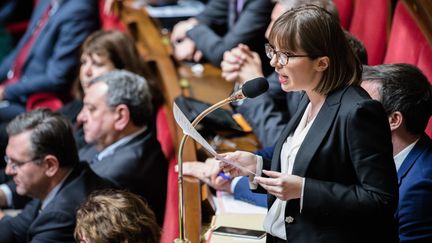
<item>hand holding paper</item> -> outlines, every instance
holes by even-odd
[[[217,153],[211,146],[197,131],[192,125],[175,103],[174,103],[173,107],[173,111],[174,117],[177,123],[182,129],[184,134],[187,135],[191,137],[200,144],[210,153],[216,158],[242,171],[248,173],[246,174],[256,175],[254,172],[244,167],[239,164],[228,159],[221,155],[217,154]]]
[[[247,176],[252,175],[257,176],[254,172],[256,171],[257,167],[256,168],[257,162],[257,156],[253,153],[242,151],[237,151],[233,152],[227,153],[218,156],[223,157],[223,161],[221,158],[220,168],[225,172],[228,172],[231,177],[243,176]],[[229,163],[224,161],[229,161]]]

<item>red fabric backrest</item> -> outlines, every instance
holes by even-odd
[[[177,160],[174,146],[168,123],[165,107],[161,107],[158,111],[156,120],[157,138],[161,145],[163,153],[169,162],[168,170],[167,187],[167,194],[165,210],[165,215],[163,227],[163,231],[161,237],[161,242],[173,242],[175,238],[177,238],[179,234],[178,205],[179,198],[178,197],[178,191],[177,174],[175,171],[175,165],[177,164]]]
[[[368,65],[377,65],[383,63],[387,42],[387,34],[389,29],[389,25],[391,0],[356,0],[354,4],[353,16],[351,20],[349,31],[361,41],[362,41],[365,46],[368,53]]]
[[[22,33],[21,34],[21,35],[25,32],[28,26],[29,22],[27,21],[23,21],[21,22],[20,22],[8,24],[5,26],[8,32],[14,34]]]
[[[44,92],[46,93],[36,93],[29,95],[29,96],[26,103],[26,109],[27,111],[31,111],[38,108],[46,108],[50,109],[54,111],[59,109],[63,106],[63,102],[59,95],[52,93]]]
[[[333,1],[336,6],[337,10],[338,10],[341,23],[341,26],[345,29],[349,29],[353,13],[353,0],[333,0]]]
[[[422,71],[432,84],[432,45],[427,40],[425,36],[403,2],[398,2],[393,19],[392,28],[390,34],[388,47],[384,62],[388,64],[393,63],[406,63],[415,65]],[[425,132],[432,138],[432,120],[431,118]]]
[[[422,70],[422,71],[431,82],[432,78],[432,46],[428,42],[426,38],[409,12],[406,7],[402,2],[399,2],[396,8],[393,20],[392,29],[391,29],[388,47],[384,62],[385,63],[407,63],[415,65]]]

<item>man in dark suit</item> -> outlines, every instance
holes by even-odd
[[[108,184],[89,169],[87,164],[80,163],[70,123],[59,115],[47,110],[37,110],[17,116],[8,126],[9,142],[7,147],[5,160],[7,164],[6,173],[14,178],[17,194],[30,196],[34,199],[15,217],[4,216],[0,211],[0,242],[74,242],[73,234],[75,225],[75,210],[85,200],[89,193],[96,189],[106,187]]]
[[[266,28],[270,21],[270,15],[273,4],[271,0],[211,0],[207,4],[203,12],[193,18],[180,22],[174,26],[172,33],[171,39],[174,44],[174,55],[179,60],[200,61],[202,57],[216,66],[220,66],[225,51],[235,47],[238,43],[244,43],[250,45],[251,49],[259,53],[263,57],[265,56],[264,47],[265,40],[264,35]],[[271,70],[269,65],[265,63],[265,70],[268,74]]]
[[[388,115],[392,137],[394,158],[398,175],[399,191],[399,202],[398,209],[395,215],[399,225],[399,234],[400,242],[432,242],[432,196],[432,145],[431,140],[424,132],[432,113],[432,89],[426,77],[414,66],[406,64],[391,64],[365,68],[362,85],[374,99],[381,101]]]
[[[41,0],[33,11],[28,30],[21,39],[17,46],[3,61],[0,66],[0,99],[8,102],[2,102],[0,110],[0,121],[7,121],[25,111],[27,101],[30,95],[43,92],[49,92],[58,97],[67,92],[71,82],[76,77],[75,73],[79,60],[79,48],[83,41],[90,33],[98,28],[98,1],[94,0]]]
[[[107,179],[117,185],[141,196],[148,201],[149,205],[154,211],[159,224],[162,225],[165,206],[168,164],[163,154],[159,143],[156,138],[156,133],[153,125],[151,97],[148,84],[145,79],[127,71],[113,71],[91,81],[84,98],[84,106],[78,117],[78,121],[83,124],[85,140],[89,145],[79,150],[80,158],[90,162],[90,167],[100,176]]]

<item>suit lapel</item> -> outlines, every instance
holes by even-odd
[[[53,21],[52,22],[53,15],[50,15],[45,25],[46,26],[43,26],[39,34],[33,44],[32,48],[30,49],[28,57],[26,61],[31,60],[31,59],[34,54],[35,46],[37,46],[39,42],[40,42],[44,39],[43,37],[47,32],[50,28],[50,24],[51,26]],[[48,5],[52,2],[50,1],[46,1],[41,13],[40,12],[41,16],[37,19],[40,19],[48,7]],[[62,1],[58,7],[58,8],[54,14],[57,13],[60,9],[62,5]],[[39,21],[36,22],[39,23]]]
[[[283,131],[277,143],[276,144],[272,158],[271,170],[274,171],[280,171],[281,167],[280,160],[280,156],[282,147],[287,138],[293,131],[296,128],[300,121],[309,101],[309,100],[306,95],[303,95],[303,97],[300,102],[299,107],[294,115],[290,120]]]
[[[36,199],[32,201],[28,204],[33,204],[32,208],[29,210],[32,210],[27,213],[28,217],[27,219],[29,224],[29,227],[25,236],[19,236],[25,238],[26,238],[27,242],[31,242],[32,238],[34,234],[33,231],[35,226],[39,224],[36,221],[37,217],[39,216],[39,212],[41,208],[42,202],[41,200],[37,199]],[[24,211],[31,205],[27,205],[23,212],[22,213],[23,215]]]
[[[402,181],[402,179],[406,176],[410,169],[414,164],[415,162],[421,155],[424,151],[427,144],[427,138],[423,137],[427,135],[423,135],[417,143],[409,153],[403,162],[401,166],[398,171],[398,184],[400,185]]]
[[[301,176],[305,176],[308,167],[311,162],[313,157],[323,141],[325,136],[331,127],[333,123],[340,106],[340,100],[345,89],[343,89],[329,95],[326,99],[309,131],[308,132],[301,146],[298,151],[296,156],[292,173],[293,174]]]
[[[35,218],[36,219],[38,217],[42,204],[42,203],[39,199],[34,209],[33,215],[32,219],[33,217],[33,223]]]

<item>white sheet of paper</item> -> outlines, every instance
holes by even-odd
[[[194,139],[194,140],[200,144],[217,159],[229,164],[239,169],[247,172],[251,174],[256,176],[256,174],[255,173],[236,163],[232,161],[230,161],[226,159],[217,153],[211,146],[198,132],[192,125],[178,106],[174,102],[173,107],[173,111],[174,117],[177,123],[182,129],[184,134],[189,136]]]

